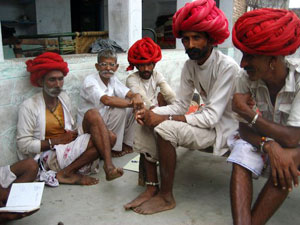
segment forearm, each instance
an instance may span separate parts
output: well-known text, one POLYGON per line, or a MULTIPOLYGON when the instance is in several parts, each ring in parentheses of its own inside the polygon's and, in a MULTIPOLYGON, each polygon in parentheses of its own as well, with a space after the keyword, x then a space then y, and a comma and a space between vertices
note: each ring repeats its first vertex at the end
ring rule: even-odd
MULTIPOLYGON (((264 136, 272 138, 277 142, 284 147, 293 148, 293 147, 297 147, 299 145, 300 137, 300 128, 288 126, 281 125, 277 123, 275 123, 266 119, 259 115, 253 126, 262 136, 264 136)), ((238 114, 250 123, 252 122, 256 114, 254 111, 250 110, 238 114)))
POLYGON ((103 96, 100 100, 104 105, 112 107, 123 108, 132 107, 132 102, 128 99, 124 99, 114 96, 110 96, 109 98, 108 96, 104 99, 103 100, 103 96))
POLYGON ((250 128, 247 124, 243 123, 239 123, 239 133, 242 139, 246 141, 256 147, 259 147, 260 145, 261 139, 261 135, 260 135, 250 128))

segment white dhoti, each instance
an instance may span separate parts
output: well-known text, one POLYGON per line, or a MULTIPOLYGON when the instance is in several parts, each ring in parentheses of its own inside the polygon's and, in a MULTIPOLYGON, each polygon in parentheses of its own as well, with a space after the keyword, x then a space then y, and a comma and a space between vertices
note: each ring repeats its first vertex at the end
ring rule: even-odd
POLYGON ((127 145, 132 147, 133 145, 134 131, 134 127, 135 119, 133 113, 133 109, 131 108, 120 108, 110 107, 106 114, 102 117, 108 129, 112 131, 116 134, 117 138, 116 144, 112 147, 112 150, 117 151, 122 151, 122 147, 123 143, 127 145))
MULTIPOLYGON (((74 161, 78 158, 86 151, 90 138, 90 134, 85 133, 79 136, 73 141, 67 144, 62 144, 58 145, 54 145, 55 151, 51 151, 51 150, 48 151, 43 153, 42 158, 43 163, 46 164, 46 169, 50 169, 57 172, 64 168, 68 166, 74 161)), ((98 168, 99 160, 95 160, 95 161, 84 166, 77 172, 79 172, 83 174, 88 174, 98 172, 95 170, 97 166, 98 168)))
POLYGON ((15 180, 17 178, 15 174, 11 172, 10 167, 10 165, 5 166, 1 167, 0 168, 0 183, 1 187, 6 188, 8 188, 15 180))

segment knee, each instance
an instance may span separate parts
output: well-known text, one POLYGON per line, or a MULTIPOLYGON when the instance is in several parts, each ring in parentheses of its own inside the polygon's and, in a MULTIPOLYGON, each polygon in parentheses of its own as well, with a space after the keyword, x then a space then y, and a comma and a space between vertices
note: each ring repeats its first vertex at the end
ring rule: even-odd
POLYGON ((35 179, 38 172, 39 167, 37 163, 34 159, 30 158, 29 159, 25 159, 23 162, 23 166, 24 170, 25 171, 29 174, 32 175, 33 179, 35 179))
POLYGON ((96 109, 91 109, 87 111, 84 116, 84 121, 90 123, 88 124, 93 124, 100 121, 101 122, 103 122, 102 118, 98 110, 96 109))

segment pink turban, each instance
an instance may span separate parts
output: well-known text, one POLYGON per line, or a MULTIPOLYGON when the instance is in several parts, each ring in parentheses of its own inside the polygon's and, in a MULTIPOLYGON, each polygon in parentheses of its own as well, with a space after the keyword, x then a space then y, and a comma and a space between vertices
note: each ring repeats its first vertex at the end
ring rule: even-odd
POLYGON ((136 41, 130 48, 128 52, 128 61, 130 64, 127 69, 127 71, 129 70, 133 70, 135 65, 140 64, 142 64, 155 63, 162 59, 161 50, 161 49, 152 39, 148 37, 145 37, 140 40, 136 41))
POLYGON ((180 38, 181 36, 180 32, 183 31, 206 32, 214 40, 214 44, 219 44, 223 43, 225 39, 229 37, 228 23, 227 19, 222 11, 216 7, 216 4, 214 0, 198 0, 188 3, 186 3, 184 7, 178 10, 173 17, 173 33, 176 38, 180 38))
POLYGON ((59 70, 66 76, 69 71, 68 66, 68 65, 59 54, 51 52, 45 52, 32 60, 28 60, 26 61, 27 67, 27 71, 30 72, 30 80, 33 86, 39 86, 38 81, 41 78, 49 72, 53 70, 59 70))
POLYGON ((264 8, 247 12, 240 17, 236 22, 233 28, 232 35, 233 44, 240 50, 249 54, 266 55, 289 55, 294 53, 300 45, 300 20, 294 12, 282 9, 264 8))

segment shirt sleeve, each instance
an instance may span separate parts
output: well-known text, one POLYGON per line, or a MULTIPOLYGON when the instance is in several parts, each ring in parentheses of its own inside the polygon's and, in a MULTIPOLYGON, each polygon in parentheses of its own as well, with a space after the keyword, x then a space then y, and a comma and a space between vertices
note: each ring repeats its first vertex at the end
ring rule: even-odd
POLYGON ((177 115, 183 115, 187 112, 192 99, 192 98, 195 88, 193 80, 192 80, 190 72, 187 67, 187 66, 186 62, 185 64, 182 71, 180 84, 178 93, 178 97, 173 104, 161 107, 157 107, 153 109, 153 113, 154 112, 161 115, 170 115, 168 114, 177 115))
POLYGON ((114 77, 114 83, 115 81, 114 86, 115 84, 114 88, 114 92, 115 96, 119 97, 120 98, 124 98, 122 99, 126 98, 127 93, 131 90, 123 84, 117 77, 114 77))
POLYGON ((90 78, 85 79, 80 93, 81 97, 87 101, 88 102, 92 103, 95 107, 99 107, 101 103, 100 100, 100 99, 104 94, 105 96, 105 90, 102 90, 99 84, 98 85, 98 81, 89 77, 90 78))
POLYGON ((129 75, 126 81, 126 86, 134 93, 139 93, 141 95, 147 109, 148 109, 152 106, 152 102, 150 100, 147 96, 146 92, 145 92, 143 87, 140 84, 139 79, 134 75, 136 74, 133 74, 129 75))
POLYGON ((160 88, 160 91, 167 103, 170 104, 174 102, 176 98, 175 92, 173 91, 167 82, 162 74, 158 73, 157 74, 157 84, 160 88))
POLYGON ((220 67, 217 78, 207 99, 204 106, 201 111, 197 111, 196 113, 187 115, 185 116, 187 123, 193 126, 204 128, 214 128, 221 119, 228 104, 232 105, 231 104, 232 95, 235 81, 235 77, 238 75, 239 69, 237 65, 236 66, 232 64, 233 65, 223 65, 223 68, 220 67))
POLYGON ((18 150, 22 153, 26 155, 32 154, 36 154, 40 153, 41 145, 41 141, 38 139, 34 137, 34 131, 37 126, 37 118, 35 117, 33 112, 27 107, 23 104, 22 104, 19 110, 18 116, 17 131, 17 142, 18 150))

